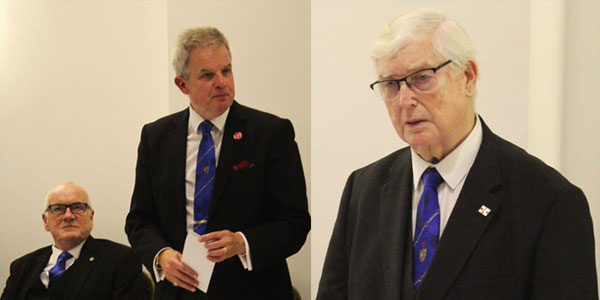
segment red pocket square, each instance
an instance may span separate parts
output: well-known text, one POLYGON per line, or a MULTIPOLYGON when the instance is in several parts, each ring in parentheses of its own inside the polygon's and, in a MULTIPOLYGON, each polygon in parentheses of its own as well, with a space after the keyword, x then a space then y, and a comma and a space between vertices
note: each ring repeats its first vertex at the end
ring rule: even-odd
POLYGON ((252 168, 254 165, 254 164, 246 160, 244 160, 240 162, 233 167, 233 171, 240 171, 246 169, 252 168))

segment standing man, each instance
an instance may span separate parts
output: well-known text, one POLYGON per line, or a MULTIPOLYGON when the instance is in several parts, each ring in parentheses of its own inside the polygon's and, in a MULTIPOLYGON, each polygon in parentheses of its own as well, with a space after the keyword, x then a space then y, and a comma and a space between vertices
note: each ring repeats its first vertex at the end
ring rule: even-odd
POLYGON ((587 201, 582 191, 540 160, 494 134, 476 113, 474 106, 478 69, 473 47, 466 33, 459 25, 438 12, 419 11, 398 16, 386 26, 373 45, 372 54, 379 77, 371 86, 383 99, 396 132, 409 146, 352 173, 345 187, 322 273, 317 299, 420 299, 424 300, 513 299, 598 299, 592 222, 587 201))
POLYGON ((94 211, 86 191, 81 186, 69 181, 51 190, 45 199, 42 217, 46 231, 50 232, 54 240, 54 244, 34 251, 16 260, 11 264, 9 276, 1 300, 34 299, 61 299, 134 300, 143 299, 144 287, 141 263, 131 248, 104 239, 95 239, 90 235, 93 225, 94 211))
POLYGON ((202 27, 187 30, 180 35, 172 64, 176 72, 175 85, 190 98, 190 107, 144 126, 139 144, 135 186, 125 228, 133 248, 141 255, 143 263, 153 272, 158 283, 156 287, 156 299, 292 299, 292 290, 286 259, 302 247, 310 227, 304 176, 291 122, 241 105, 234 101, 235 92, 230 50, 226 38, 216 28, 202 27), (191 231, 201 235, 198 241, 205 242, 210 261, 216 262, 207 294, 197 290, 197 274, 180 260, 186 236, 191 231))

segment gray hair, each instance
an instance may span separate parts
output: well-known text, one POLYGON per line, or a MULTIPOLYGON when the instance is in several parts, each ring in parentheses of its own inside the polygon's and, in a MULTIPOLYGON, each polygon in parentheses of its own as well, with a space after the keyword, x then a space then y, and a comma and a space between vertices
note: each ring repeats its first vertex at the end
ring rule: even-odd
POLYGON ((231 59, 231 53, 228 42, 224 35, 217 29, 213 27, 199 27, 186 30, 179 35, 176 48, 175 49, 172 62, 176 76, 181 76, 189 80, 189 55, 192 50, 198 48, 203 48, 223 46, 227 49, 231 59))
POLYGON ((381 64, 394 56, 401 50, 412 43, 428 39, 432 39, 434 50, 441 58, 452 60, 454 66, 456 71, 464 70, 468 61, 475 58, 476 53, 469 37, 463 28, 456 22, 448 18, 440 12, 433 10, 420 10, 414 12, 406 13, 399 16, 390 21, 383 29, 372 45, 371 50, 371 57, 374 61, 378 74, 380 74, 381 64))
POLYGON ((51 198, 56 191, 61 188, 68 186, 72 186, 76 188, 80 189, 85 193, 87 200, 88 207, 92 210, 93 210, 91 200, 85 189, 77 184, 71 181, 67 181, 59 185, 48 192, 44 200, 43 207, 43 213, 47 212, 51 198))

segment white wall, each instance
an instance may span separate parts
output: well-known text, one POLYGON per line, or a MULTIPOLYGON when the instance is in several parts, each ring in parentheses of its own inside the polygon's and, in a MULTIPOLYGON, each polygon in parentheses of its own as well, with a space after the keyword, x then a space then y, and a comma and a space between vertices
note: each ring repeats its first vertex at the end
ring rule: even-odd
POLYGON ((0 5, 0 183, 0 290, 5 287, 10 261, 52 242, 51 235, 44 230, 41 216, 43 200, 48 190, 67 180, 73 180, 87 189, 95 207, 95 224, 92 234, 127 244, 123 221, 128 211, 133 184, 137 145, 142 124, 168 112, 168 81, 165 2, 152 1, 17 1, 1 0, 0 5))
POLYGON ((566 10, 564 74, 563 80, 564 86, 562 106, 561 170, 565 176, 584 191, 589 202, 592 213, 596 238, 596 267, 600 268, 600 249, 599 245, 600 233, 600 120, 600 57, 600 1, 578 0, 567 2, 566 10))
POLYGON ((238 101, 291 119, 295 126, 310 193, 313 219, 312 250, 309 241, 300 253, 289 260, 294 283, 306 298, 309 293, 314 297, 343 186, 350 172, 404 146, 390 125, 384 105, 367 87, 375 78, 368 51, 372 40, 387 21, 401 12, 421 7, 438 8, 462 23, 471 36, 479 53, 480 72, 478 110, 495 132, 532 152, 558 168, 574 183, 582 188, 588 197, 598 233, 600 229, 600 159, 600 85, 600 2, 589 0, 560 1, 556 0, 526 1, 342 1, 338 0, 236 1, 128 1, 0 0, 0 214, 0 290, 4 287, 10 262, 25 253, 51 243, 51 236, 44 231, 40 215, 43 198, 49 189, 66 180, 74 180, 88 189, 96 208, 94 235, 127 243, 123 228, 132 190, 137 146, 141 125, 186 106, 187 101, 172 84, 170 53, 177 34, 187 26, 216 25, 228 36, 232 49, 238 101), (540 74, 533 60, 561 50, 549 80, 563 84, 550 108, 539 94, 549 82, 533 74, 540 74), (541 49, 532 45, 541 20, 549 23, 546 33, 562 36, 563 44, 541 49), (551 9, 558 18, 542 17, 545 9, 551 9), (547 150, 542 145, 554 145, 558 142, 561 146, 547 150))
MULTIPOLYGON (((0 291, 5 286, 10 262, 24 254, 51 243, 51 236, 44 231, 41 216, 43 198, 48 190, 65 180, 74 180, 86 188, 91 196, 96 211, 93 235, 128 244, 123 228, 133 186, 137 146, 142 125, 186 106, 188 101, 173 85, 173 74, 170 64, 170 52, 178 34, 186 28, 209 25, 218 27, 228 36, 232 52, 238 102, 288 118, 294 123, 307 181, 310 187, 310 4, 306 1, 116 1, 48 1, 38 0, 22 1, 0 0, 0 63, 0 213, 0 291)), ((310 293, 310 238, 304 248, 289 260, 293 283, 307 299, 310 293)))
POLYGON ((392 18, 404 12, 419 8, 431 8, 441 10, 464 26, 473 41, 478 52, 479 72, 477 110, 495 133, 524 148, 556 168, 586 192, 595 221, 600 219, 599 188, 600 164, 597 158, 600 153, 600 124, 598 120, 600 94, 598 84, 600 65, 598 1, 579 0, 566 2, 559 0, 519 1, 361 1, 313 0, 311 10, 312 39, 311 90, 312 157, 313 241, 311 260, 312 298, 316 295, 324 258, 338 208, 340 198, 346 178, 352 171, 378 159, 405 145, 395 133, 388 118, 385 106, 367 86, 376 78, 369 56, 369 47, 383 26, 392 18))

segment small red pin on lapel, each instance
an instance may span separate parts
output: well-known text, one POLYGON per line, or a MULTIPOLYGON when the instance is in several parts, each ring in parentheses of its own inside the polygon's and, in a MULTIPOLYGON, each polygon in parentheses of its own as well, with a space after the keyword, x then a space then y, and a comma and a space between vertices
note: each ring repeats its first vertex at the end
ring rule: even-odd
POLYGON ((238 131, 239 132, 235 132, 233 136, 234 140, 238 140, 242 139, 242 133, 238 131))

